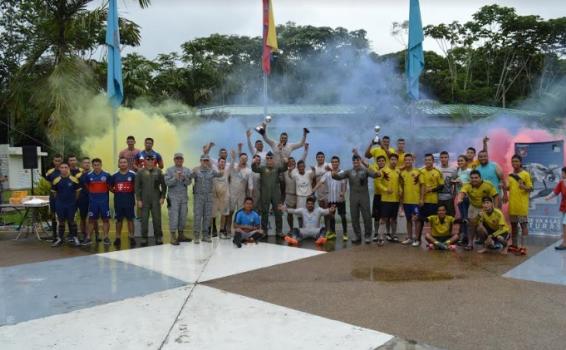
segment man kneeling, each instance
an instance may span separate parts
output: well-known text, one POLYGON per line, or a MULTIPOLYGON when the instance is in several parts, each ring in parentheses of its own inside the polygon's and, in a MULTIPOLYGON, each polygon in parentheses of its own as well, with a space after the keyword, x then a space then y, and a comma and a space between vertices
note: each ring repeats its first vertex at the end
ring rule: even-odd
POLYGON ((510 229, 501 210, 494 207, 493 199, 490 197, 485 197, 482 201, 482 210, 479 217, 479 223, 477 228, 477 232, 482 240, 484 240, 484 248, 478 251, 478 253, 484 253, 487 249, 500 250, 501 254, 507 254, 508 247, 508 243, 510 236, 510 229))
POLYGON ((425 221, 429 223, 431 227, 431 232, 426 234, 425 238, 427 239, 429 249, 440 249, 438 250, 454 249, 454 244, 458 239, 458 234, 453 234, 453 224, 455 220, 453 216, 447 215, 447 210, 444 205, 440 205, 437 210, 437 215, 428 216, 425 221))
POLYGON ((310 197, 306 201, 306 208, 301 208, 295 209, 287 208, 283 205, 280 205, 280 210, 293 214, 297 214, 301 216, 303 226, 299 229, 295 228, 291 233, 284 238, 288 244, 295 245, 306 238, 315 238, 317 246, 326 243, 326 228, 320 226, 320 219, 322 216, 333 215, 336 210, 334 206, 327 209, 323 209, 319 207, 315 208, 315 202, 314 198, 310 197))
POLYGON ((261 224, 259 214, 253 210, 253 199, 249 197, 245 198, 243 208, 237 212, 234 221, 234 228, 235 230, 233 242, 238 248, 242 248, 242 242, 252 238, 256 243, 265 235, 261 229, 261 224))

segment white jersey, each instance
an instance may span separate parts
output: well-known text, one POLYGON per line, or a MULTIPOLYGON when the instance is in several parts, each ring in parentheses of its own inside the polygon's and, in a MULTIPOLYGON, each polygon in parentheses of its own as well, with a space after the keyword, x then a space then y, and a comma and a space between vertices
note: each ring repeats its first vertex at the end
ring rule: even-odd
POLYGON ((311 168, 305 169, 305 173, 301 175, 297 169, 294 169, 291 174, 292 177, 295 181, 296 187, 296 192, 297 196, 301 196, 306 197, 312 195, 312 182, 315 175, 311 168))
MULTIPOLYGON (((327 167, 331 167, 329 163, 323 163, 322 165, 318 165, 318 163, 315 167, 315 176, 316 182, 320 181, 320 180, 326 173, 330 173, 327 171, 327 167)), ((320 186, 319 187, 316 193, 318 201, 319 200, 327 200, 328 198, 328 187, 326 183, 325 183, 320 186)))
POLYGON ((321 181, 323 181, 328 188, 328 203, 340 203, 345 201, 345 194, 348 189, 348 180, 344 179, 345 180, 336 180, 331 177, 331 172, 327 172, 322 177, 321 181))

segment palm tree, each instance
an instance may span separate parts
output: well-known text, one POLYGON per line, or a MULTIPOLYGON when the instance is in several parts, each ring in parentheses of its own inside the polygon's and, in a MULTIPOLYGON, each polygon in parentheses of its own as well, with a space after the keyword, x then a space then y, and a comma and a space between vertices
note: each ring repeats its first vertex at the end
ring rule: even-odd
MULTIPOLYGON (((81 97, 94 94, 100 89, 89 66, 88 57, 104 45, 108 2, 104 1, 101 6, 92 9, 87 6, 95 0, 21 0, 17 5, 21 11, 25 11, 27 27, 32 29, 27 32, 29 42, 21 65, 11 81, 7 102, 16 120, 22 117, 21 113, 30 109, 22 106, 32 105, 41 125, 47 127, 47 134, 54 148, 64 152, 65 136, 73 129, 73 116, 81 97)), ((120 17, 121 44, 132 46, 139 46, 141 38, 139 25, 120 17)), ((144 8, 150 5, 150 0, 139 0, 139 5, 144 8)))

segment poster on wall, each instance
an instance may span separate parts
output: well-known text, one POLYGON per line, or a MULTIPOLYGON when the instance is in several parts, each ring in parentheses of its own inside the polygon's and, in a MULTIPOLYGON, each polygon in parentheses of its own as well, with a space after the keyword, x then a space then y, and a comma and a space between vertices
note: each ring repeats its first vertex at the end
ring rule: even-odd
POLYGON ((524 143, 515 143, 515 149, 516 153, 522 156, 524 168, 529 172, 532 178, 534 190, 530 195, 529 222, 529 234, 552 235, 559 235, 562 231, 559 208, 559 197, 549 201, 545 201, 544 197, 551 193, 560 180, 564 157, 563 141, 554 141, 550 142, 524 143))

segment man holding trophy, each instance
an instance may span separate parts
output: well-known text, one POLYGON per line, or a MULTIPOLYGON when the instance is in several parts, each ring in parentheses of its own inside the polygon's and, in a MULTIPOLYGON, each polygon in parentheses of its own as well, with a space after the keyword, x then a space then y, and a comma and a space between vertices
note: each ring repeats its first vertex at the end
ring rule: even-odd
POLYGON ((389 155, 395 153, 395 149, 390 146, 390 139, 387 135, 382 138, 379 138, 380 126, 376 125, 374 129, 376 135, 368 146, 365 152, 365 158, 372 158, 376 161, 378 157, 382 156, 385 157, 387 168, 389 165, 389 155))

